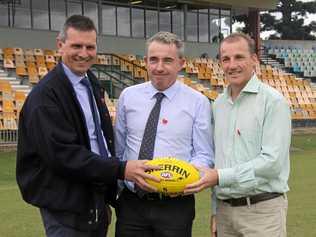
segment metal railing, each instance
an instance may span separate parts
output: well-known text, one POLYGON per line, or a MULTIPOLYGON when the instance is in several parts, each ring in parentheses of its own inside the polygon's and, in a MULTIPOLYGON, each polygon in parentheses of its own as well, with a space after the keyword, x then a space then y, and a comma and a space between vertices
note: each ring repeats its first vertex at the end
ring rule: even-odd
POLYGON ((17 143, 18 137, 18 130, 0 130, 0 143, 1 145, 5 144, 3 145, 13 144, 17 143))
POLYGON ((116 98, 118 95, 117 90, 122 91, 126 87, 140 83, 144 82, 148 77, 147 71, 145 67, 139 65, 134 63, 127 59, 115 54, 104 53, 98 54, 104 57, 103 59, 104 61, 97 64, 93 65, 92 69, 95 74, 100 81, 102 86, 106 82, 108 82, 105 88, 110 98, 116 98), (104 78, 108 78, 105 81, 104 78))

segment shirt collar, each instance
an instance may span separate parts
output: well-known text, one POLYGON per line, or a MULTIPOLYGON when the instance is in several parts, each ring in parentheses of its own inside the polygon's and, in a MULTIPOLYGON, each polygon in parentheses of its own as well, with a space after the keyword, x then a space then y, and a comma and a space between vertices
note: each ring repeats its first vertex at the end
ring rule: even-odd
POLYGON ((260 82, 256 75, 257 74, 253 74, 252 78, 250 79, 246 85, 242 90, 241 92, 258 93, 260 84, 260 82))
MULTIPOLYGON (((245 86, 241 91, 240 94, 245 93, 257 93, 259 92, 260 82, 255 73, 254 73, 250 80, 249 80, 245 86)), ((227 99, 229 99, 231 94, 231 87, 229 86, 224 90, 224 94, 227 99)))
POLYGON ((152 98, 156 95, 155 94, 159 92, 163 93, 168 100, 171 100, 175 95, 179 89, 180 87, 180 83, 176 80, 170 87, 163 91, 160 91, 155 88, 150 81, 150 83, 148 83, 147 92, 149 93, 150 97, 151 98, 152 98))
POLYGON ((84 75, 86 76, 79 76, 73 73, 68 66, 63 63, 62 64, 63 68, 66 75, 69 79, 73 86, 74 87, 79 84, 81 80, 85 77, 87 77, 87 74, 84 75))

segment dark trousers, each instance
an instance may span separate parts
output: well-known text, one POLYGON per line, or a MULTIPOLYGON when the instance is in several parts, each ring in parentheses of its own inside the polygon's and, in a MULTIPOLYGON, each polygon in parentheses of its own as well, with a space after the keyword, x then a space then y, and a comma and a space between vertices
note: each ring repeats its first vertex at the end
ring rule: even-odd
POLYGON ((170 198, 155 199, 141 198, 134 193, 125 188, 118 200, 116 211, 117 218, 116 227, 116 237, 192 237, 192 225, 195 215, 195 201, 193 195, 170 198))
POLYGON ((61 224, 60 220, 50 211, 48 209, 40 208, 40 211, 45 230, 46 236, 49 237, 106 237, 108 226, 105 222, 106 217, 101 219, 103 219, 100 223, 99 227, 95 230, 85 231, 79 230, 72 227, 61 224))

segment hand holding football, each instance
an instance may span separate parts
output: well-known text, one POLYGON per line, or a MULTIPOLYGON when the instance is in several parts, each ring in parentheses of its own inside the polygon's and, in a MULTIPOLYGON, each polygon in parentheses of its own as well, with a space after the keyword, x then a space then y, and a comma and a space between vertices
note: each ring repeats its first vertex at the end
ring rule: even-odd
POLYGON ((182 193, 186 185, 190 184, 199 180, 200 177, 199 172, 194 166, 185 161, 170 157, 163 157, 159 158, 155 158, 147 162, 147 164, 160 166, 162 168, 159 170, 151 170, 146 172, 161 179, 159 183, 147 179, 146 182, 151 185, 157 188, 158 192, 170 195, 182 193))

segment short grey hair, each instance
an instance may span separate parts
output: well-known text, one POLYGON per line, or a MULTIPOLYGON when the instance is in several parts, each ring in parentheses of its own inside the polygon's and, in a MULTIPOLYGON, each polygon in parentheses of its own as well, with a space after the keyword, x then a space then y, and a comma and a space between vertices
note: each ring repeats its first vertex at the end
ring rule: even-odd
POLYGON ((178 51, 178 54, 179 58, 183 58, 184 56, 184 44, 182 40, 175 34, 168 32, 164 31, 160 31, 147 40, 146 45, 146 54, 148 53, 148 49, 150 44, 153 42, 157 42, 170 45, 173 44, 175 45, 178 51))
POLYGON ((73 28, 76 30, 86 32, 90 31, 94 31, 97 32, 94 22, 88 17, 80 15, 72 15, 66 20, 62 28, 59 33, 58 38, 59 40, 64 41, 67 39, 67 31, 69 28, 73 28))

